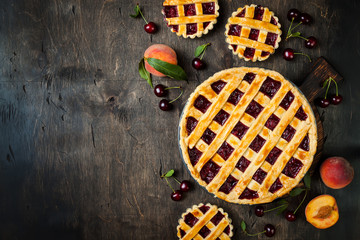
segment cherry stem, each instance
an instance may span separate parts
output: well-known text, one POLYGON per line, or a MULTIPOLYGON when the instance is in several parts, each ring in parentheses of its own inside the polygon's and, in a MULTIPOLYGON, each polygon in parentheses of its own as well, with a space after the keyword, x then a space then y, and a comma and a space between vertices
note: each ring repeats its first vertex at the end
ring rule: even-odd
POLYGON ((179 87, 181 91, 181 92, 178 97, 168 103, 173 103, 174 102, 181 97, 183 93, 183 89, 180 87, 179 87))
POLYGON ((307 41, 308 39, 300 35, 299 36, 295 36, 297 37, 307 41))
POLYGON ((333 81, 335 83, 336 89, 336 96, 338 96, 338 85, 336 81, 331 77, 329 77, 329 80, 333 81))
POLYGON ((181 88, 181 86, 180 86, 176 86, 178 87, 168 87, 164 89, 166 90, 172 89, 181 88))
POLYGON ((294 215, 303 203, 307 195, 308 191, 308 188, 307 190, 306 188, 304 197, 298 207, 295 209, 294 213, 294 215))
POLYGON ((182 183, 177 179, 178 178, 173 177, 176 182, 180 184, 182 183))
POLYGON ((263 231, 255 234, 250 234, 244 230, 245 234, 249 236, 256 236, 264 233, 267 231, 263 231))
POLYGON ((291 32, 296 28, 302 24, 302 22, 299 23, 294 27, 291 29, 290 28, 290 32, 291 32))
POLYGON ((296 54, 305 56, 310 60, 308 61, 312 62, 311 58, 306 54, 302 53, 293 53, 296 54))
POLYGON ((324 99, 326 99, 330 85, 331 85, 331 79, 330 78, 326 80, 327 84, 327 87, 324 99))
POLYGON ((289 204, 283 204, 281 205, 280 205, 274 208, 267 210, 264 211, 264 213, 272 211, 280 208, 284 206, 287 206, 289 204))
POLYGON ((291 35, 291 27, 293 23, 294 19, 293 17, 292 20, 288 30, 286 40, 290 37, 288 36, 291 35))
POLYGON ((146 19, 145 19, 143 15, 139 6, 139 4, 137 4, 137 6, 139 10, 139 12, 143 19, 146 23, 147 25, 148 23, 146 19))
POLYGON ((172 190, 174 193, 175 191, 172 187, 170 183, 169 183, 167 178, 165 178, 166 181, 168 185, 172 190))

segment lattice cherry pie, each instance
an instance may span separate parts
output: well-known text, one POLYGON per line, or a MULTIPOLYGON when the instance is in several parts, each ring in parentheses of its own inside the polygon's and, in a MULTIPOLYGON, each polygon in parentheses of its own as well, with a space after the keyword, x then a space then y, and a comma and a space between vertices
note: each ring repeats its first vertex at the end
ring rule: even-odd
POLYGON ((182 36, 185 38, 189 37, 191 38, 200 37, 204 34, 208 34, 208 31, 212 29, 214 24, 217 22, 217 18, 219 14, 218 11, 219 8, 217 0, 165 0, 163 4, 163 8, 162 12, 164 16, 168 26, 170 27, 172 32, 176 32, 177 36, 182 36))
POLYGON ((258 68, 248 68, 243 67, 229 69, 217 73, 201 84, 190 97, 182 115, 179 132, 180 136, 180 145, 183 158, 193 177, 210 192, 220 198, 230 202, 245 204, 254 204, 270 202, 276 198, 288 193, 303 177, 311 165, 317 146, 317 131, 314 114, 308 102, 298 89, 277 72, 258 68))
POLYGON ((186 212, 182 214, 182 218, 179 220, 179 224, 177 228, 177 235, 181 240, 190 239, 206 239, 211 240, 230 239, 233 234, 233 227, 227 213, 223 211, 223 209, 216 206, 209 203, 205 205, 201 203, 197 207, 195 204, 192 208, 188 208, 186 212))
POLYGON ((232 15, 228 20, 226 27, 226 42, 230 44, 229 47, 233 52, 235 54, 247 61, 251 60, 255 62, 256 60, 262 61, 268 58, 275 50, 279 46, 281 32, 280 28, 281 26, 276 16, 268 8, 252 4, 252 5, 240 8, 235 12, 232 15))

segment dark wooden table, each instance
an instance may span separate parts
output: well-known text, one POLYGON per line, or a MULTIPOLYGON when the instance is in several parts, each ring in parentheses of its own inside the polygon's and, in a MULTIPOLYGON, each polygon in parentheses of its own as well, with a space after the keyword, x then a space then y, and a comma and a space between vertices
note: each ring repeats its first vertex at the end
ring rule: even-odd
MULTIPOLYGON (((208 202, 219 205, 228 212, 236 229, 234 239, 252 239, 241 233, 240 220, 247 221, 249 233, 261 231, 266 223, 273 223, 278 229, 274 239, 359 239, 360 199, 359 181, 360 131, 360 96, 359 63, 360 25, 358 19, 360 5, 357 0, 338 1, 332 0, 295 1, 291 0, 226 1, 220 0, 220 16, 214 30, 204 37, 195 40, 179 38, 166 27, 161 14, 162 0, 141 1, 146 18, 157 23, 159 30, 154 36, 144 33, 142 20, 129 18, 137 1, 65 0, 5 0, 0 3, 0 239, 176 239, 177 221, 185 210, 195 204, 208 202), (296 222, 290 223, 273 212, 259 219, 253 213, 254 207, 231 204, 215 198, 194 182, 180 158, 177 140, 177 129, 180 113, 187 98, 197 85, 218 71, 235 66, 256 66, 277 70, 299 86, 312 66, 306 58, 298 56, 292 63, 283 60, 281 54, 286 46, 309 53, 313 59, 323 56, 345 77, 339 89, 345 100, 341 105, 320 110, 326 137, 323 158, 336 155, 346 157, 355 168, 355 178, 349 186, 340 190, 333 190, 323 186, 317 170, 313 178, 313 188, 305 203, 315 196, 325 193, 333 195, 337 200, 340 211, 340 219, 336 225, 326 230, 318 230, 306 222, 302 205, 296 222), (224 27, 230 14, 239 7, 252 2, 269 7, 279 18, 284 33, 290 24, 285 17, 288 9, 295 7, 312 15, 315 21, 312 25, 299 27, 305 36, 313 35, 319 39, 319 46, 313 50, 305 49, 301 39, 282 41, 279 49, 266 61, 253 63, 240 60, 227 49, 224 36, 224 27), (137 67, 145 49, 153 43, 165 43, 176 50, 180 64, 189 75, 189 83, 154 77, 154 83, 162 83, 168 86, 182 85, 186 92, 171 113, 158 110, 158 99, 144 80, 139 77, 137 67), (175 169, 178 179, 190 179, 194 186, 180 203, 170 200, 170 190, 159 176, 159 169, 175 169), (209 68, 202 71, 192 70, 191 63, 196 46, 208 42, 213 43, 204 56, 209 68)), ((295 208, 302 197, 293 199, 290 208, 295 208)), ((173 91, 170 98, 178 94, 173 91)))

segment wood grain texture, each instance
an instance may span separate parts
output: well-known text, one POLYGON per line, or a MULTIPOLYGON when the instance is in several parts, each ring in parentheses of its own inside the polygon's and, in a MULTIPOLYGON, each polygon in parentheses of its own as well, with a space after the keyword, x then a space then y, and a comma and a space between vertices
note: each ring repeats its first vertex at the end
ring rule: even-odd
MULTIPOLYGON (((10 0, 0 2, 0 232, 1 239, 175 239, 177 221, 186 208, 201 202, 216 204, 229 213, 235 228, 235 239, 254 239, 244 235, 239 227, 241 220, 247 221, 249 233, 259 232, 267 222, 274 224, 278 231, 273 239, 358 239, 359 229, 353 225, 360 221, 359 160, 360 132, 358 64, 360 37, 360 25, 352 23, 360 9, 358 1, 315 0, 311 1, 277 0, 272 1, 260 0, 255 3, 268 7, 278 16, 284 33, 290 24, 285 17, 289 8, 295 8, 313 15, 314 25, 298 27, 305 36, 316 36, 319 40, 319 46, 312 50, 305 49, 300 38, 281 42, 279 48, 267 61, 254 63, 241 61, 228 50, 224 34, 227 18, 240 6, 254 2, 250 1, 220 1, 220 15, 214 29, 205 36, 195 40, 179 38, 168 29, 161 14, 161 1, 152 0, 139 2, 147 19, 156 23, 160 30, 152 36, 143 31, 144 20, 129 17, 137 1, 100 0, 10 0), (276 70, 299 86, 313 65, 299 55, 293 62, 285 62, 280 54, 287 46, 308 53, 314 59, 323 55, 346 80, 339 85, 345 101, 342 105, 319 110, 326 139, 323 156, 340 155, 349 159, 355 169, 354 182, 344 189, 335 191, 325 188, 315 170, 313 181, 313 188, 309 198, 325 192, 336 197, 340 210, 340 220, 333 228, 321 232, 305 222, 304 205, 299 209, 297 222, 289 224, 282 216, 271 212, 262 218, 254 216, 254 207, 231 204, 214 198, 194 182, 193 190, 187 193, 181 202, 173 202, 170 198, 171 191, 159 177, 159 170, 175 169, 177 179, 191 179, 180 157, 177 142, 177 127, 181 110, 191 92, 203 81, 218 71, 235 66, 255 66, 276 70), (179 63, 189 75, 189 83, 154 77, 154 82, 169 86, 182 85, 185 93, 171 113, 161 112, 158 108, 159 101, 145 81, 138 76, 137 67, 145 49, 153 43, 164 43, 175 49, 179 63), (196 46, 212 42, 204 57, 208 67, 203 71, 195 71, 190 65, 196 46)), ((300 199, 292 199, 290 209, 295 209, 300 199)), ((175 97, 179 92, 171 91, 169 98, 175 97)), ((264 206, 271 208, 275 203, 264 206)))

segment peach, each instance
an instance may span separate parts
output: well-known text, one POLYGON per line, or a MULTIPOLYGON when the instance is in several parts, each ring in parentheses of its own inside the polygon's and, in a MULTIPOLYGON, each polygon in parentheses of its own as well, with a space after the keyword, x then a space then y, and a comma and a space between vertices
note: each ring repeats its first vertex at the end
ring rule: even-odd
MULTIPOLYGON (((146 58, 155 58, 172 64, 177 65, 177 58, 176 53, 173 49, 166 45, 162 44, 155 44, 153 45, 152 45, 145 51, 144 56, 146 58)), ((165 77, 165 75, 159 72, 152 67, 145 60, 145 67, 148 72, 156 76, 163 77, 165 77)))
POLYGON ((330 188, 335 189, 340 189, 348 185, 353 180, 354 174, 354 170, 353 168, 347 160, 341 157, 332 157, 327 159, 321 164, 320 168, 320 172, 321 178, 325 185, 330 188))
POLYGON ((306 220, 310 223, 315 227, 319 229, 324 229, 328 228, 332 226, 338 221, 339 217, 338 209, 337 204, 335 198, 330 195, 321 195, 311 200, 307 205, 305 210, 306 220))

